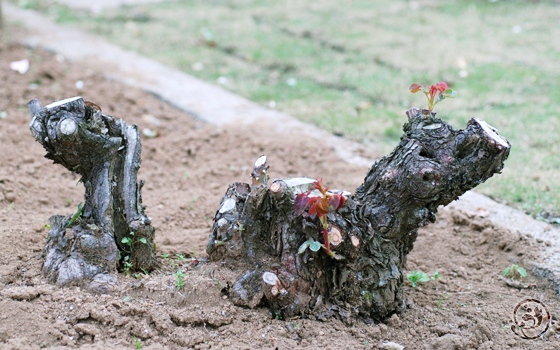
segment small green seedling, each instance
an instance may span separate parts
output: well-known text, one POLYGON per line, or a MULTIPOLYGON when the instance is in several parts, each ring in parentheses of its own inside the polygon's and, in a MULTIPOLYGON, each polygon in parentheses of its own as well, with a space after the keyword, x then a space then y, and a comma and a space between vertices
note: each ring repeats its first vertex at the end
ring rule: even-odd
POLYGON ((82 212, 82 203, 79 203, 77 212, 75 213, 71 219, 66 223, 65 227, 69 227, 71 225, 81 216, 82 212))
POLYGON ((133 336, 135 343, 137 349, 142 349, 142 347, 141 343, 139 339, 133 336))
POLYGON ((133 266, 131 262, 129 261, 130 257, 131 256, 125 256, 124 259, 123 263, 124 267, 124 270, 127 276, 130 276, 130 270, 132 267, 133 266))
POLYGON ((123 237, 121 241, 124 244, 128 245, 130 249, 130 254, 124 257, 123 261, 124 269, 125 273, 126 271, 127 276, 130 276, 130 270, 133 266, 131 262, 130 261, 130 256, 132 256, 134 245, 138 242, 140 242, 144 244, 147 244, 147 240, 143 237, 135 241, 133 240, 134 238, 135 233, 134 232, 130 232, 131 237, 133 238, 127 237, 123 237))
POLYGON ((437 311, 441 310, 440 309, 441 303, 447 299, 447 297, 444 292, 440 297, 437 304, 437 311))
POLYGON ((430 281, 430 279, 426 273, 419 271, 415 271, 411 274, 408 274, 406 279, 412 282, 412 287, 415 289, 418 283, 422 283, 430 281))
POLYGON ((434 276, 429 278, 432 280, 436 280, 439 279, 440 276, 438 271, 434 271, 434 276))
POLYGON ((504 269, 502 273, 502 276, 506 277, 510 277, 513 279, 519 278, 519 279, 523 278, 527 276, 527 272, 524 268, 514 264, 512 264, 512 265, 504 269))
POLYGON ((175 278, 176 276, 175 285, 179 291, 185 284, 184 280, 183 278, 188 276, 187 274, 183 274, 180 270, 178 270, 176 271, 178 272, 174 273, 175 278))
POLYGON ((163 254, 161 255, 165 260, 169 260, 169 255, 171 254, 163 254))

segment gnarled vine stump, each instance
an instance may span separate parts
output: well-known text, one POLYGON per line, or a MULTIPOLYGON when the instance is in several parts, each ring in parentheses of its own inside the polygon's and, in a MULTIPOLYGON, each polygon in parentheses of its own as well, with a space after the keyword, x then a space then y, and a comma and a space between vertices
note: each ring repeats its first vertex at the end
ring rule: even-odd
POLYGON ((49 219, 51 227, 44 251, 44 262, 42 271, 48 280, 61 286, 72 285, 86 285, 93 291, 107 292, 117 280, 111 274, 115 273, 120 260, 120 264, 129 268, 151 270, 156 266, 155 246, 153 242, 155 229, 151 225, 151 219, 144 214, 141 196, 142 181, 137 182, 137 172, 140 166, 140 135, 135 125, 129 126, 125 122, 103 114, 100 108, 91 102, 85 102, 80 96, 52 103, 44 108, 38 100, 31 100, 28 105, 33 119, 30 125, 32 135, 47 151, 46 157, 80 175, 85 188, 85 198, 81 215, 53 216, 49 219))
POLYGON ((273 311, 285 317, 305 315, 325 316, 335 312, 346 318, 383 319, 398 309, 402 302, 402 286, 407 255, 412 249, 419 227, 435 222, 438 205, 446 205, 501 170, 510 150, 510 144, 485 122, 475 118, 469 121, 466 129, 457 131, 427 110, 413 109, 407 112, 409 120, 404 126, 401 141, 392 153, 374 164, 362 184, 353 195, 345 192, 346 204, 337 212, 327 214, 332 238, 330 245, 335 257, 330 256, 323 250, 298 252, 301 245, 309 239, 323 243, 322 226, 317 218, 313 219, 295 213, 293 202, 296 195, 311 190, 314 179, 301 178, 276 180, 267 188, 266 157, 258 158, 253 175, 253 184, 235 183, 229 187, 214 218, 213 230, 207 246, 210 259, 225 261, 243 271, 230 292, 235 303, 252 307, 259 305, 263 298, 273 311))

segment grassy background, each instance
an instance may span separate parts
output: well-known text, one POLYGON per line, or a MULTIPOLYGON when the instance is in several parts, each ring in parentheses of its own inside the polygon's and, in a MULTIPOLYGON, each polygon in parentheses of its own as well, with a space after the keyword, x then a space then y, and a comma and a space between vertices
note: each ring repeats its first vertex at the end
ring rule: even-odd
POLYGON ((82 12, 36 0, 12 0, 22 6, 41 10, 59 22, 95 33, 113 42, 205 80, 215 83, 264 105, 281 110, 333 132, 366 143, 372 143, 387 153, 398 143, 407 108, 428 106, 423 94, 410 94, 407 87, 414 82, 428 85, 445 80, 458 94, 458 99, 442 101, 435 109, 441 118, 461 129, 472 116, 485 119, 512 143, 511 154, 502 175, 491 179, 477 190, 520 208, 540 218, 560 222, 560 138, 560 27, 555 24, 560 17, 559 1, 485 0, 395 0, 391 1, 371 0, 276 1, 248 0, 187 0, 109 10, 99 13, 82 12))

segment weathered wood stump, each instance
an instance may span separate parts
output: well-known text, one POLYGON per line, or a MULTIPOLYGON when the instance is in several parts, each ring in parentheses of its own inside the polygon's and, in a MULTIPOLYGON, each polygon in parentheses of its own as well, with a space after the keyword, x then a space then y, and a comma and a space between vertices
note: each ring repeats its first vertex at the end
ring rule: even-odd
POLYGON ((264 302, 277 314, 286 317, 313 315, 320 318, 335 314, 347 319, 357 318, 380 320, 397 311, 402 304, 402 286, 407 255, 412 249, 419 227, 435 222, 438 206, 447 204, 502 170, 503 164, 509 153, 510 144, 485 122, 475 118, 469 121, 465 129, 457 131, 427 110, 413 109, 407 112, 409 120, 404 126, 401 141, 392 153, 374 164, 362 184, 353 195, 345 192, 346 203, 341 209, 327 216, 331 237, 330 247, 335 254, 329 255, 322 249, 315 252, 309 249, 300 254, 297 249, 307 240, 323 241, 322 226, 317 218, 313 219, 294 213, 294 196, 312 190, 313 178, 277 179, 267 188, 266 157, 258 158, 253 175, 253 184, 235 183, 229 187, 214 218, 213 230, 207 246, 207 252, 212 260, 222 261, 238 270, 240 274, 230 293, 234 303, 254 307, 264 302))
POLYGON ((142 181, 137 182, 137 172, 140 166, 140 135, 135 125, 129 126, 125 122, 103 114, 99 107, 79 97, 75 97, 47 105, 44 109, 38 100, 31 100, 28 105, 33 119, 30 125, 32 135, 48 151, 45 157, 80 175, 85 188, 85 198, 81 215, 53 216, 49 219, 51 227, 44 250, 44 262, 42 271, 48 280, 61 286, 74 285, 86 285, 93 291, 104 292, 109 291, 117 280, 112 274, 116 273, 118 265, 131 269, 144 269, 150 272, 156 265, 155 246, 153 242, 155 229, 151 225, 151 219, 144 214, 141 196, 142 181))

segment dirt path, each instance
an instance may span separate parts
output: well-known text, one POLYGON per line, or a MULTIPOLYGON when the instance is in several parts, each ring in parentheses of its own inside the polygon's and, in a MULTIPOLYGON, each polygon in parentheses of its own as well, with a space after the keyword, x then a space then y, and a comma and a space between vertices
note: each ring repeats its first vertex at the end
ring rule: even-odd
MULTIPOLYGON (((193 267, 188 259, 194 252, 202 259, 213 215, 229 182, 248 180, 251 165, 260 154, 268 155, 271 177, 296 176, 322 177, 330 186, 352 190, 362 182, 367 168, 347 164, 337 157, 331 145, 279 133, 272 137, 262 137, 260 131, 272 127, 265 123, 225 129, 197 122, 151 95, 104 79, 101 73, 83 66, 69 64, 48 53, 29 50, 17 45, 0 44, 0 112, 8 112, 0 124, 0 348, 14 349, 65 346, 103 349, 110 348, 135 348, 135 339, 146 349, 193 347, 197 349, 307 348, 312 349, 372 349, 387 341, 397 342, 409 349, 526 348, 558 349, 560 344, 555 328, 539 340, 521 340, 508 329, 511 312, 518 302, 527 298, 536 298, 544 302, 557 319, 560 304, 548 284, 529 273, 528 283, 536 282, 536 288, 519 290, 507 286, 498 278, 501 271, 512 263, 523 264, 534 259, 542 245, 526 237, 492 225, 479 216, 471 218, 460 212, 441 209, 437 223, 422 230, 408 263, 409 270, 438 271, 441 278, 406 290, 405 311, 384 324, 344 324, 333 318, 285 320, 276 319, 265 307, 252 310, 236 307, 228 300, 228 288, 236 277, 227 267, 205 262, 193 267), (132 277, 121 274, 120 292, 111 295, 92 295, 77 288, 59 289, 45 283, 39 272, 48 216, 73 213, 84 194, 78 178, 43 158, 44 151, 32 138, 28 129, 29 116, 25 106, 31 98, 40 98, 45 103, 76 95, 97 103, 106 113, 146 128, 157 128, 150 121, 152 116, 160 121, 158 138, 143 140, 143 163, 138 177, 147 181, 142 195, 156 230, 156 242, 163 267, 149 276, 132 277), (24 58, 31 60, 30 70, 22 75, 9 69, 9 63, 24 58), (184 274, 185 285, 177 289, 176 270, 184 274)), ((365 150, 363 156, 377 157, 365 150)))

